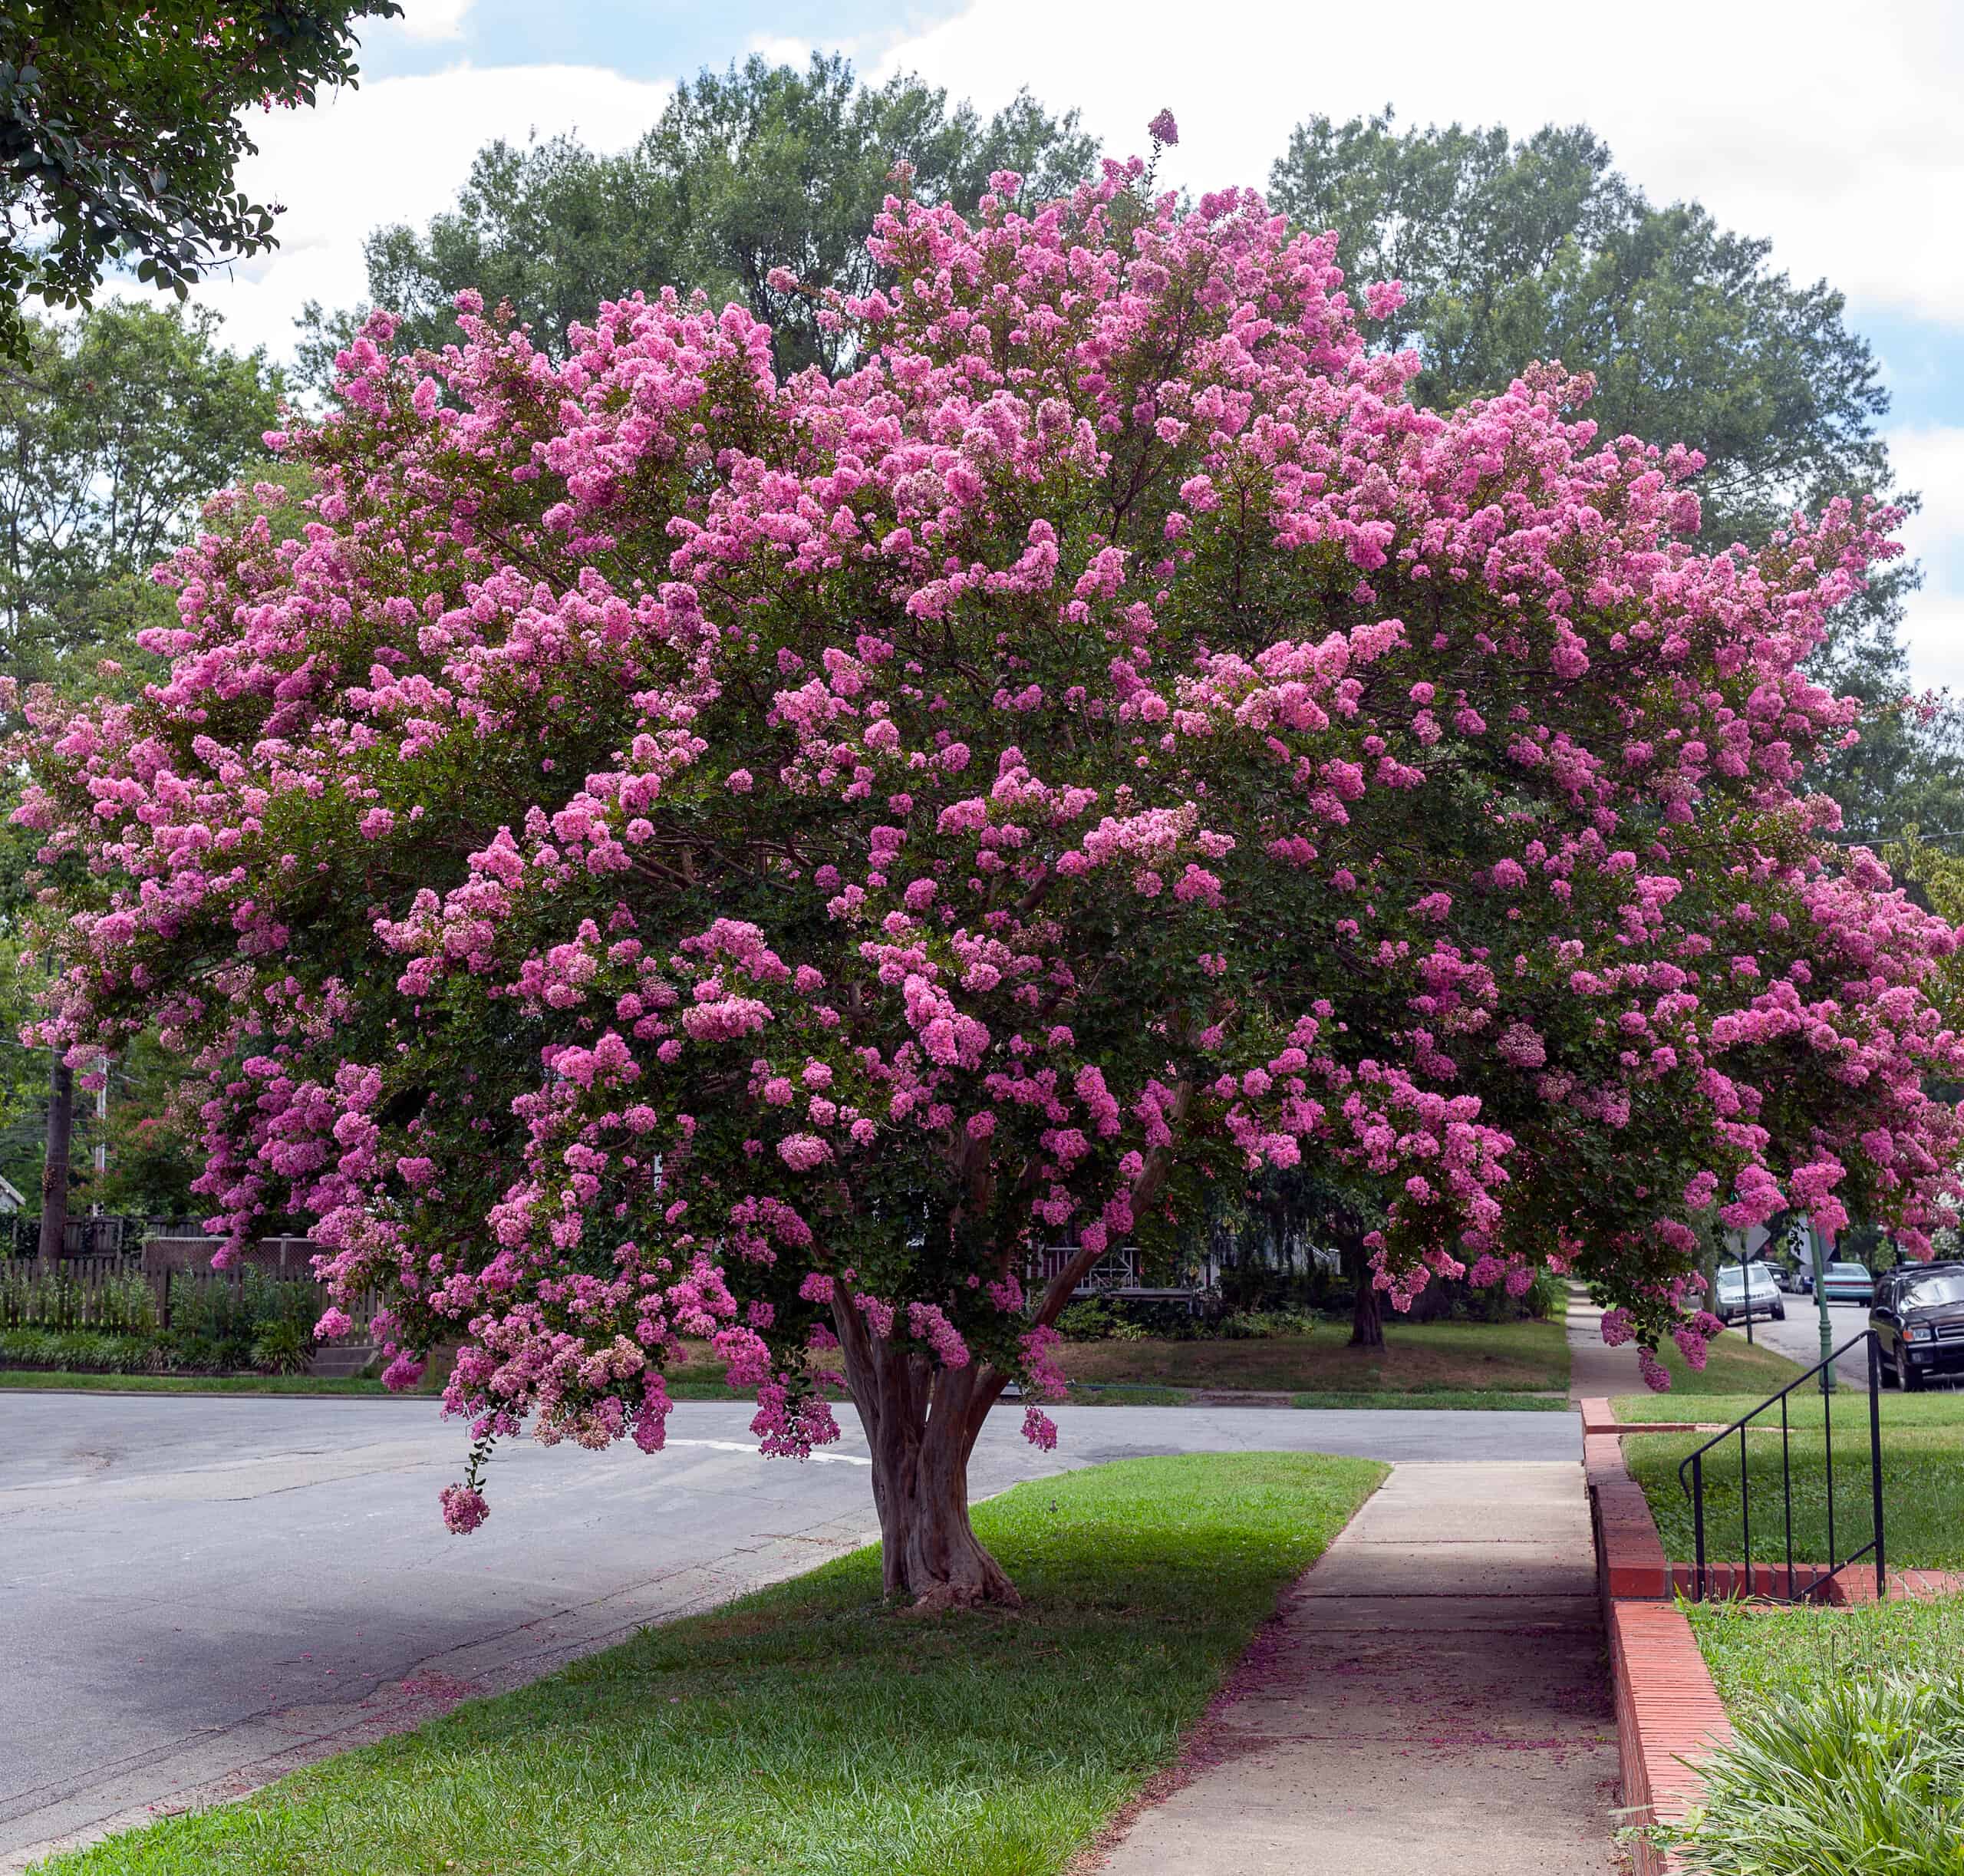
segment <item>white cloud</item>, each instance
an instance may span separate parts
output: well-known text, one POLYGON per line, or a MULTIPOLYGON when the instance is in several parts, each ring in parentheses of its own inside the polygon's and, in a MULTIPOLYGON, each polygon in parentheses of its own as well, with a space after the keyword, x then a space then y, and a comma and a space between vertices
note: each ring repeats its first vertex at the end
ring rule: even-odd
POLYGON ((1626 8, 1576 6, 1574 0, 1412 0, 1399 8, 1282 6, 1274 0, 1216 0, 1198 14, 1182 0, 1125 0, 1061 6, 1053 0, 974 0, 965 12, 895 46, 881 70, 913 69, 988 109, 1030 82, 1052 108, 1076 104, 1112 153, 1145 150, 1145 122, 1163 104, 1174 109, 1183 134, 1162 176, 1198 188, 1264 183, 1293 125, 1317 112, 1341 118, 1393 103, 1403 121, 1503 122, 1519 134, 1548 121, 1588 123, 1611 144, 1620 166, 1656 197, 1699 196, 1726 226, 1774 237, 1777 262, 1802 279, 1827 278, 1863 304, 1964 325, 1964 252, 1954 205, 1964 198, 1964 137, 1954 102, 1964 78, 1964 10, 1951 0, 1878 0, 1854 13, 1840 0, 1653 0, 1638 23, 1626 8))
POLYGON ((746 54, 760 55, 775 65, 789 66, 800 71, 808 65, 814 49, 812 41, 800 38, 761 34, 753 35, 746 43, 746 54))
POLYGON ((476 0, 404 0, 403 17, 391 22, 395 31, 413 41, 442 41, 461 38, 465 20, 476 0))
POLYGON ((437 74, 383 79, 328 96, 315 109, 255 117, 251 127, 260 152, 242 166, 240 186, 259 197, 283 202, 279 247, 203 285, 196 296, 223 314, 229 342, 242 348, 263 343, 275 357, 291 355, 294 320, 308 298, 337 307, 364 297, 361 240, 378 223, 421 223, 451 202, 480 145, 499 135, 517 141, 575 130, 593 147, 614 150, 631 142, 654 120, 671 93, 670 85, 630 81, 605 69, 568 66, 474 68, 465 64, 437 74))
POLYGON ((1921 492, 1923 506, 1902 531, 1905 545, 1924 565, 1924 588, 1908 602, 1905 634, 1914 674, 1920 684, 1946 686, 1964 694, 1964 427, 1926 426, 1894 430, 1888 437, 1892 459, 1902 486, 1921 492))

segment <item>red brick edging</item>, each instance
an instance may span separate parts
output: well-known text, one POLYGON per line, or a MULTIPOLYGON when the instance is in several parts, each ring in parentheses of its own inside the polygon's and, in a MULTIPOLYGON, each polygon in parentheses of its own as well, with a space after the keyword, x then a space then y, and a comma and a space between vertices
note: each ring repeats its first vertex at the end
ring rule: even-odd
MULTIPOLYGON (((1688 1622, 1673 1599, 1692 1588, 1690 1567, 1667 1561, 1643 1492, 1627 1472, 1621 1446, 1625 1434, 1704 1430, 1695 1423, 1617 1423, 1606 1399, 1582 1400, 1585 1469, 1615 1692, 1626 1823, 1636 1826, 1676 1822, 1699 1801, 1702 1789, 1694 1763, 1732 1739, 1732 1729, 1688 1622)), ((1707 1592, 1718 1596, 1793 1596, 1819 1581, 1827 1566, 1797 1562, 1790 1580, 1785 1565, 1718 1562, 1707 1564, 1707 1592)), ((1889 1578, 1890 1594, 1919 1599, 1964 1592, 1964 1574, 1935 1570, 1892 1570, 1889 1578)), ((1841 1607, 1875 1600, 1873 1572, 1847 1569, 1826 1584, 1820 1601, 1841 1607)), ((1666 1876, 1677 1861, 1645 1841, 1634 1852, 1639 1876, 1666 1876)))
MULTIPOLYGON (((1701 1797, 1700 1780, 1690 1763, 1732 1739, 1732 1729, 1689 1624, 1671 1597, 1675 1580, 1643 1493, 1624 1465, 1620 1428, 1605 1399, 1583 1400, 1584 1463, 1614 1688, 1626 1824, 1639 1828, 1681 1821, 1701 1797)), ((1639 1876, 1665 1876, 1677 1860, 1641 1838, 1632 1847, 1639 1876)))

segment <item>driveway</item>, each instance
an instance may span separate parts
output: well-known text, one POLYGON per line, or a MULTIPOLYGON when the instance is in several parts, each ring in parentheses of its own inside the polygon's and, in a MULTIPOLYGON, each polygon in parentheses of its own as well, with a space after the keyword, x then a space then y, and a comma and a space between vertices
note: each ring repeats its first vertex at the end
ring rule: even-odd
MULTIPOLYGON (((470 1539, 449 1538, 437 1518, 437 1490, 460 1474, 466 1439, 427 1401, 8 1393, 0 1396, 0 1871, 23 1868, 28 1855, 162 1811, 245 1791, 315 1757, 417 1723, 462 1700, 519 1684, 647 1624, 707 1607, 875 1538, 865 1439, 849 1414, 840 1444, 806 1464, 760 1459, 741 1404, 683 1403, 674 1410, 667 1451, 651 1459, 624 1445, 599 1454, 511 1442, 491 1462, 492 1519, 470 1539)), ((1044 1456, 1021 1440, 1013 1413, 994 1416, 970 1473, 977 1498, 1030 1477, 1119 1458, 1195 1451, 1305 1450, 1407 1460, 1577 1460, 1577 1423, 1554 1413, 1059 1407, 1059 1448, 1044 1456)))

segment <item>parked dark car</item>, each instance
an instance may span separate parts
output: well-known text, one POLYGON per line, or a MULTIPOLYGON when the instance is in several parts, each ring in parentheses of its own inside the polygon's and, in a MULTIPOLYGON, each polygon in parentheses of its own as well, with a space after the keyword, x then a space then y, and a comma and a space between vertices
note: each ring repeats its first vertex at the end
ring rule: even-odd
POLYGON ((1964 1375, 1964 1264, 1947 1264, 1899 1267, 1880 1282, 1869 1324, 1877 1337, 1884 1383, 1920 1391, 1934 1376, 1964 1375))

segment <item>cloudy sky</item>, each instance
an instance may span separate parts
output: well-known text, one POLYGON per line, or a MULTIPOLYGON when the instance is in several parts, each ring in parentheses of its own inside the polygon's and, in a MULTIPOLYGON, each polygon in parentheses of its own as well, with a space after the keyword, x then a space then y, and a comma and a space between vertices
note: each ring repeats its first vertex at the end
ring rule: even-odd
POLYGON ((625 145, 654 118, 676 77, 756 50, 800 61, 812 48, 845 51, 870 74, 910 69, 990 110, 1026 85, 1053 109, 1074 104, 1113 153, 1139 147, 1145 120, 1162 104, 1175 110, 1183 136, 1162 173, 1195 188, 1263 180, 1294 124, 1316 111, 1345 117, 1392 104, 1403 120, 1504 123, 1520 134, 1548 120, 1589 123, 1653 198, 1698 197, 1728 226, 1772 237, 1775 262, 1800 279, 1825 278, 1848 294, 1853 323, 1873 342, 1895 401, 1888 427, 1900 475, 1925 501, 1905 536, 1927 575, 1910 614, 1909 641, 1919 681, 1964 687, 1964 122, 1953 102, 1964 84, 1964 10, 1951 0, 1873 0, 1865 10, 1811 0, 1652 0, 1641 16, 1559 0, 1405 0, 1399 8, 1315 7, 1265 0, 729 0, 720 7, 648 0, 405 0, 407 18, 367 31, 361 85, 310 112, 259 120, 249 185, 285 204, 280 249, 204 289, 238 342, 289 353, 295 316, 307 298, 345 305, 362 296, 361 236, 379 220, 420 222, 448 202, 483 141, 574 130, 597 148, 625 145))

